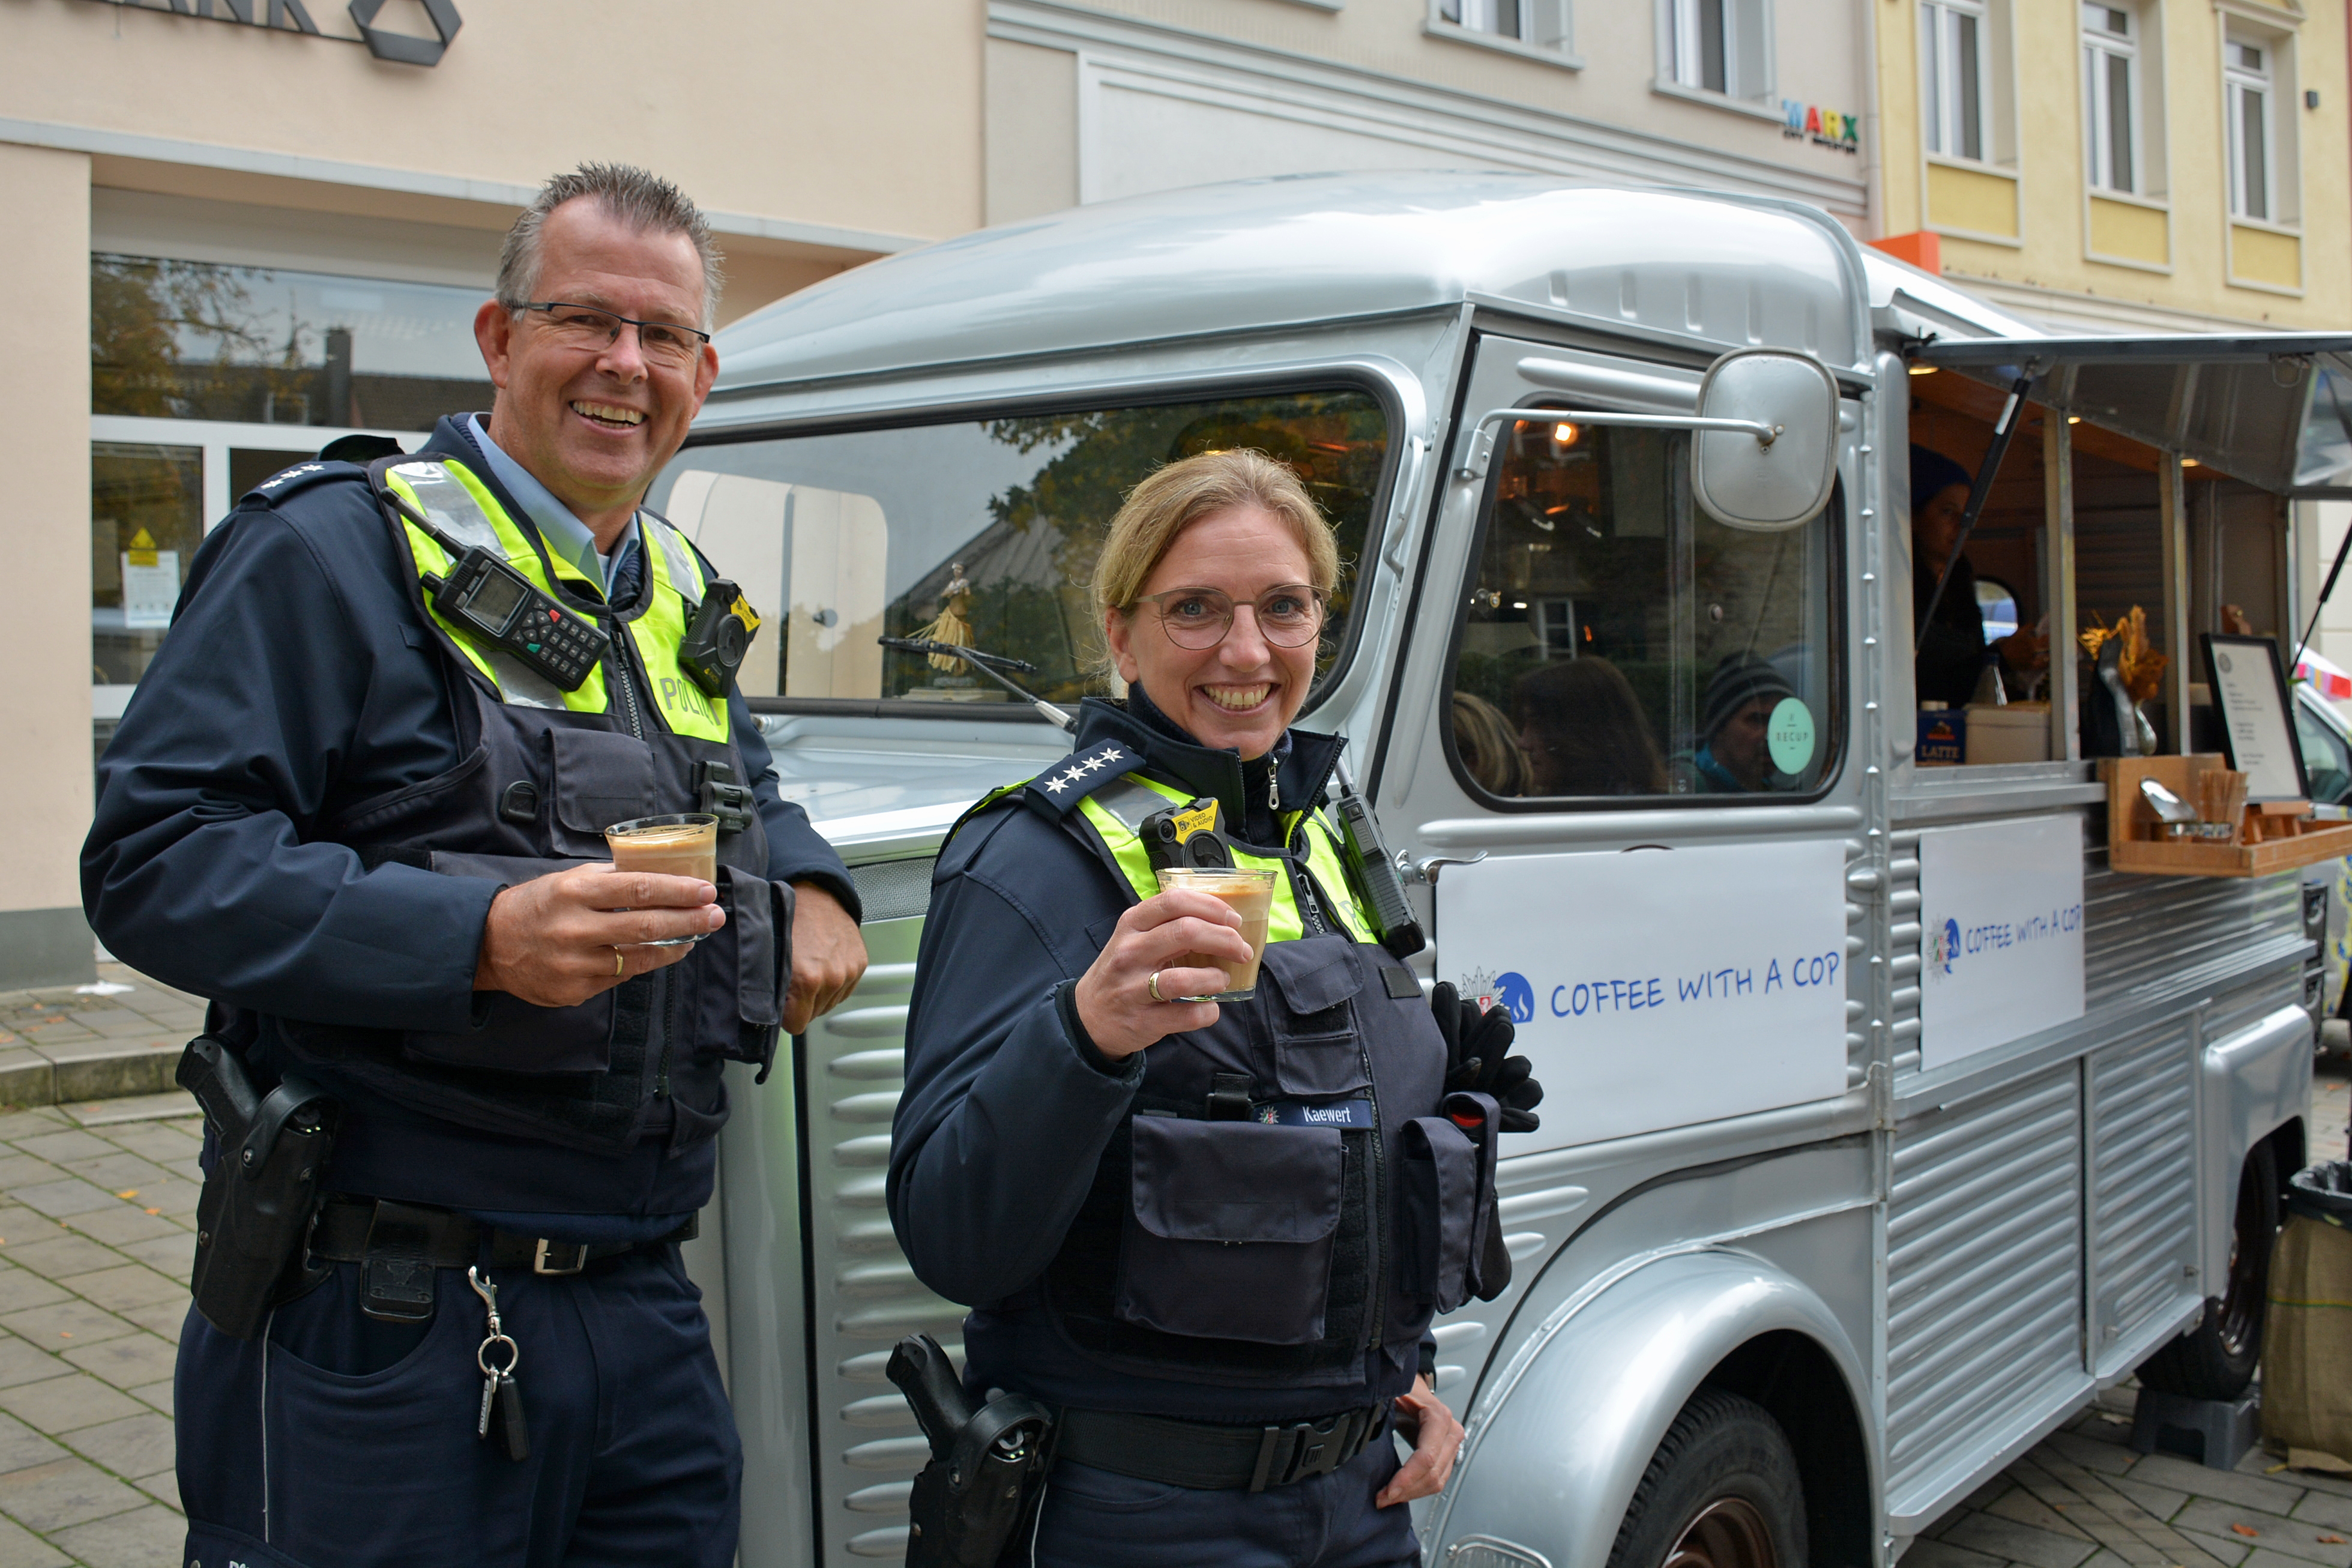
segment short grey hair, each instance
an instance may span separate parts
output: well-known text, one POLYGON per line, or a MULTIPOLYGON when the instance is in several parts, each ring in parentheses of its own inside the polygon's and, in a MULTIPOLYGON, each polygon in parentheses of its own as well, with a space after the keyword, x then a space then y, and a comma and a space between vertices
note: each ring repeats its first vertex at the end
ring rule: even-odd
POLYGON ((676 184, 647 171, 626 164, 587 162, 572 172, 550 178, 509 229, 503 245, 496 288, 497 301, 510 311, 521 310, 536 294, 544 225, 549 215, 565 203, 583 197, 594 199, 605 212, 638 233, 681 234, 688 237, 701 263, 705 293, 701 326, 708 331, 714 321, 724 282, 721 257, 704 216, 676 184))

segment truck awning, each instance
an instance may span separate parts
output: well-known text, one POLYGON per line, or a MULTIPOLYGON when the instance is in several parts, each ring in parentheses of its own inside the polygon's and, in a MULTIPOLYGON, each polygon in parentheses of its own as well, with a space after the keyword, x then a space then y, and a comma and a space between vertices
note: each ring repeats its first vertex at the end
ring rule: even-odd
POLYGON ((1914 353, 1916 362, 1963 374, 2007 391, 2021 377, 2032 381, 2029 398, 2159 449, 2171 451, 2265 489, 2294 497, 2352 498, 2352 334, 2250 333, 1932 341, 1914 353), (2074 370, 2071 392, 2059 395, 2060 371, 2074 370))

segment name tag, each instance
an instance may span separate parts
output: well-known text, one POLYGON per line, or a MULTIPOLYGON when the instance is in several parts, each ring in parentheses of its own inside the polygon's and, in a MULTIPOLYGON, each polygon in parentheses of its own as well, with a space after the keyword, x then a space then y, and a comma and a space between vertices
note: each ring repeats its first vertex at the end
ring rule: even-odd
POLYGON ((1372 1103, 1369 1100, 1355 1099, 1325 1104, 1311 1105, 1295 1101, 1263 1102, 1253 1107, 1253 1113, 1259 1122, 1268 1125, 1371 1129, 1375 1124, 1372 1103))

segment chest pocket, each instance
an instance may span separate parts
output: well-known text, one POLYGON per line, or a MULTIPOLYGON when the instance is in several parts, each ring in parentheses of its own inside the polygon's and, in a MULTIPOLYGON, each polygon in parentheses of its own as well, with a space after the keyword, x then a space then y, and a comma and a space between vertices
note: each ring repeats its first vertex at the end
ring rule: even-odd
POLYGON ((1132 1122, 1132 1185, 1119 1270, 1118 1314, 1128 1321, 1174 1334, 1284 1345, 1305 1344, 1322 1339, 1343 1193, 1343 1144, 1339 1130, 1139 1115, 1132 1122))
POLYGON ((1334 935, 1271 943, 1265 950, 1261 973, 1271 977, 1276 996, 1264 1011, 1273 1050, 1276 1082, 1284 1095, 1314 1098, 1349 1095, 1370 1087, 1355 1002, 1365 980, 1351 941, 1334 935))
POLYGON ((551 727, 546 731, 554 797, 554 817, 564 849, 599 858, 609 858, 603 830, 614 824, 656 813, 656 778, 653 753, 646 742, 627 734, 604 730, 551 727))

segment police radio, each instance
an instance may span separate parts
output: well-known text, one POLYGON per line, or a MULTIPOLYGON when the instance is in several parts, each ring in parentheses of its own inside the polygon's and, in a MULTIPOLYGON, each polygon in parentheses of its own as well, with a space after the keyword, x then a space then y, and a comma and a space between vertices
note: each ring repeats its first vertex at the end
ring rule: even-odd
POLYGON ((713 698, 722 697, 740 667, 761 621, 733 581, 713 579, 689 621, 678 652, 678 663, 701 689, 713 698))
POLYGON ((478 639, 499 647, 567 691, 578 689, 610 645, 610 637, 596 623, 545 594, 501 558, 478 546, 468 548, 452 563, 445 576, 422 578, 438 613, 478 639))

